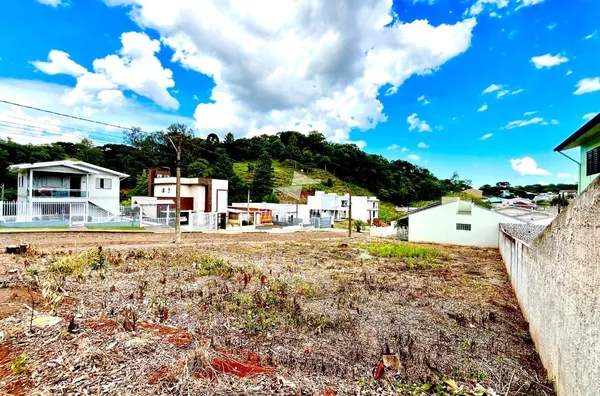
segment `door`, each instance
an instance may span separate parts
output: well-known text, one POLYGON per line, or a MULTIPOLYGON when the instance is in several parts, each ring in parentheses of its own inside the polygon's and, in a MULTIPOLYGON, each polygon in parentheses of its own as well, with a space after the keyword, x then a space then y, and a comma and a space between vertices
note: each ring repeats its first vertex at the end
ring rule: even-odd
POLYGON ((81 176, 72 176, 70 177, 69 188, 70 190, 68 194, 69 197, 81 197, 81 184, 82 180, 81 176))

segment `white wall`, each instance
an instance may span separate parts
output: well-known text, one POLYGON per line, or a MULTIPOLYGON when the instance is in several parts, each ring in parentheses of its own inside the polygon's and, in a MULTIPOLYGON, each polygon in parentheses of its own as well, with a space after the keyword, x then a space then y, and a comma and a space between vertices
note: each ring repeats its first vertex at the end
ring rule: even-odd
MULTIPOLYGON (((291 214, 294 218, 298 218, 304 220, 309 220, 309 209, 307 204, 297 204, 273 203, 258 203, 250 202, 250 208, 263 209, 267 209, 272 211, 273 221, 277 221, 282 222, 287 221, 291 214), (296 216, 296 210, 298 213, 296 216)), ((233 203, 232 206, 239 208, 245 208, 249 205, 247 202, 233 203)))
MULTIPOLYGON (((95 175, 89 175, 89 181, 87 181, 88 199, 91 202, 113 214, 119 214, 120 182, 119 177, 109 174, 100 173, 95 175), (96 185, 96 179, 111 179, 111 189, 99 189, 96 185)), ((86 181, 85 174, 82 178, 82 189, 85 189, 86 181)))
POLYGON ((212 179, 212 211, 215 212, 225 213, 227 210, 228 194, 223 194, 219 195, 219 190, 223 190, 228 191, 228 181, 219 179, 212 179))
POLYGON ((498 247, 499 231, 499 223, 523 223, 522 221, 495 213, 489 210, 471 204, 471 214, 458 214, 459 201, 457 201, 418 212, 409 216, 409 242, 428 242, 461 245, 488 247, 498 247), (471 231, 456 230, 456 223, 471 224, 471 231))

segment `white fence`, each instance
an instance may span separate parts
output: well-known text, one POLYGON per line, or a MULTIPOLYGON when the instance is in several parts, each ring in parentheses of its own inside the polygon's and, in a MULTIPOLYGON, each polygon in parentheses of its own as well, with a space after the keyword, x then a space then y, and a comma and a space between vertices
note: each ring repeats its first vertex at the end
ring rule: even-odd
POLYGON ((208 231, 217 230, 218 226, 218 213, 192 212, 189 215, 189 228, 194 231, 208 231))
POLYGON ((31 222, 50 222, 55 223, 62 222, 66 222, 70 225, 74 223, 81 223, 85 222, 87 209, 85 203, 78 202, 74 203, 26 202, 0 202, 0 223, 31 222))

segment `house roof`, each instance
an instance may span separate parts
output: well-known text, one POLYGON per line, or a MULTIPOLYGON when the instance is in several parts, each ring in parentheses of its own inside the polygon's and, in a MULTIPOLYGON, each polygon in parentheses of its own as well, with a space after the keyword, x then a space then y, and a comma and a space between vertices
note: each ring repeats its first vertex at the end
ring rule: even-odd
POLYGON ((65 160, 60 161, 43 162, 33 163, 27 163, 11 165, 8 168, 12 171, 35 169, 40 169, 48 167, 61 166, 70 168, 90 174, 106 173, 115 175, 121 178, 129 177, 129 175, 124 173, 119 172, 81 161, 65 160))
POLYGON ((600 113, 593 118, 574 133, 553 150, 558 152, 569 149, 578 147, 590 140, 600 135, 600 113))

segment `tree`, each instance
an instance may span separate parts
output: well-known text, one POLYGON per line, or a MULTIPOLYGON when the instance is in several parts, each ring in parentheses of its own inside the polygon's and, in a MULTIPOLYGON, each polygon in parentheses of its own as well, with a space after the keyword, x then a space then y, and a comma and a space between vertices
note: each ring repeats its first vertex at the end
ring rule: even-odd
POLYGON ((503 189, 509 189, 511 185, 509 182, 504 181, 502 182, 498 182, 496 183, 496 187, 503 189))
POLYGON ((144 169, 141 174, 136 177, 136 186, 129 191, 129 197, 136 196, 148 196, 148 184, 149 184, 147 171, 144 169))
POLYGON ((216 134, 212 133, 207 136, 206 140, 209 145, 214 146, 218 145, 220 141, 218 136, 216 134))
POLYGON ((228 190, 229 203, 239 201, 246 201, 246 194, 247 186, 243 182, 236 174, 233 168, 233 163, 227 154, 224 149, 219 148, 216 151, 219 157, 215 163, 211 168, 210 177, 217 179, 221 179, 228 180, 229 189, 228 190))
POLYGON ((290 137, 284 153, 285 158, 290 159, 295 161, 299 161, 301 157, 301 153, 298 147, 298 139, 295 132, 290 137))
POLYGON ((199 159, 187 166, 187 173, 189 177, 208 177, 210 173, 210 166, 209 162, 204 159, 199 159))
POLYGON ((266 197, 272 194, 274 182, 274 171, 272 167, 272 159, 265 150, 261 154, 259 161, 255 168, 254 179, 252 183, 251 190, 252 199, 256 202, 260 202, 264 201, 266 197))
POLYGON ((94 146, 91 140, 87 139, 83 139, 78 145, 78 151, 76 157, 77 159, 96 165, 100 166, 104 164, 104 158, 102 150, 98 147, 94 146))

